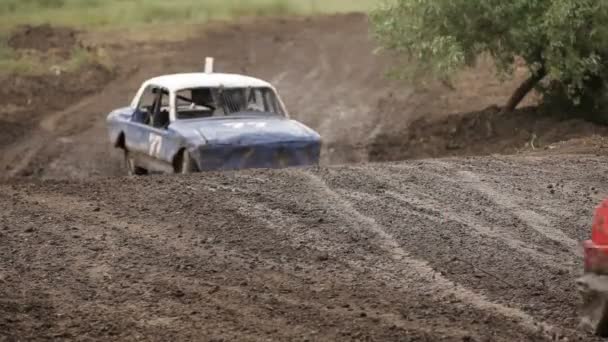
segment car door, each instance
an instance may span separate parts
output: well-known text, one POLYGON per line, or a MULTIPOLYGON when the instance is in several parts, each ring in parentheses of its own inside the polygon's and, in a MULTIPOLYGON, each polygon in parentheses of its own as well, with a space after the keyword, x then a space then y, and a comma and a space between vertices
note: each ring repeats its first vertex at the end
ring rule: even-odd
POLYGON ((135 99, 135 109, 125 129, 125 144, 131 156, 135 161, 137 166, 144 168, 150 171, 173 172, 172 159, 179 149, 180 137, 175 131, 169 129, 171 121, 171 96, 168 90, 156 85, 149 85, 139 92, 139 97, 135 99))
POLYGON ((144 163, 148 170, 152 170, 166 172, 173 172, 172 159, 177 150, 176 149, 179 138, 175 131, 169 129, 171 122, 171 115, 170 92, 162 88, 154 88, 151 93, 155 94, 153 104, 149 110, 150 114, 150 119, 145 127, 141 132, 140 139, 146 144, 142 146, 142 152, 146 159, 144 163))
POLYGON ((137 106, 126 129, 125 142, 127 148, 133 156, 135 158, 141 157, 141 155, 147 155, 149 150, 149 138, 151 117, 156 103, 158 95, 154 90, 156 87, 152 86, 148 86, 142 94, 137 104, 137 106))
POLYGON ((151 115, 151 119, 149 123, 147 141, 148 141, 147 150, 147 155, 152 158, 160 162, 168 162, 167 150, 167 146, 172 137, 171 133, 168 129, 171 122, 170 113, 169 92, 165 89, 160 88, 156 90, 157 94, 151 115))

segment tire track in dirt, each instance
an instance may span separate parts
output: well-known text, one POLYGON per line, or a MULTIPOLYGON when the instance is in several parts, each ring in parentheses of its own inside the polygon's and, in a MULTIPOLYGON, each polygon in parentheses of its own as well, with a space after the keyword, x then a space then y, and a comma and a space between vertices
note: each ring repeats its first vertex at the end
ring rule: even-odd
POLYGON ((570 252, 576 255, 582 255, 580 247, 580 243, 569 237, 559 230, 553 228, 548 219, 531 210, 522 208, 518 205, 504 193, 500 193, 486 184, 483 184, 475 174, 469 171, 460 171, 459 174, 472 187, 487 196, 502 208, 509 210, 515 214, 518 218, 524 222, 531 228, 543 235, 548 239, 564 245, 570 252))
MULTIPOLYGON (((185 246, 181 245, 174 240, 164 241, 160 244, 154 242, 150 235, 150 229, 156 226, 152 223, 139 223, 127 222, 101 211, 97 211, 92 214, 85 214, 91 211, 92 205, 80 198, 55 195, 29 195, 25 200, 33 205, 40 205, 60 213, 72 212, 76 211, 80 220, 88 222, 109 222, 123 229, 116 239, 123 238, 126 233, 132 240, 144 238, 147 243, 152 243, 158 251, 165 251, 160 254, 169 253, 183 258, 186 257, 185 246)), ((229 298, 208 298, 204 299, 210 302, 206 306, 213 306, 222 307, 224 311, 230 311, 232 315, 237 315, 242 326, 256 326, 260 329, 267 327, 269 331, 273 325, 289 325, 279 318, 273 318, 272 322, 256 317, 263 316, 263 312, 253 311, 242 305, 242 301, 248 295, 236 287, 227 288, 222 285, 222 291, 229 290, 240 295, 233 304, 229 298)), ((180 275, 171 280, 167 287, 179 287, 181 291, 200 292, 200 286, 215 286, 206 282, 202 282, 180 275)), ((279 300, 295 307, 299 307, 299 311, 293 308, 294 312, 300 311, 302 306, 320 309, 320 305, 313 303, 291 299, 284 295, 276 296, 268 293, 267 299, 271 298, 279 300)), ((158 283, 158 277, 164 270, 158 266, 148 266, 141 282, 158 283)), ((95 235, 102 226, 86 226, 79 230, 80 233, 91 234, 95 235)), ((59 289, 54 293, 56 297, 66 298, 66 292, 59 289)), ((325 310, 329 314, 339 316, 347 311, 337 309, 338 313, 325 310)), ((298 331, 296 329, 281 338, 294 337, 298 331)), ((163 318, 149 319, 158 323, 163 321, 163 318)), ((267 275, 260 283, 269 284, 267 275)), ((79 272, 78 264, 71 266, 76 268, 73 273, 79 272)), ((411 324, 406 326, 403 322, 399 325, 412 329, 411 324)), ((349 316, 355 316, 359 313, 348 312, 349 316)), ((114 258, 121 258, 115 255, 116 251, 111 251, 114 258)), ((128 251, 123 251, 124 255, 129 255, 128 251)), ((272 264, 268 265, 275 267, 279 264, 272 264)), ((268 260, 264 260, 264 264, 268 264, 268 260)), ((280 291, 273 291, 269 293, 277 293, 280 291)))
MULTIPOLYGON (((529 241, 526 235, 514 234, 532 249, 550 257, 545 260, 554 260, 555 269, 542 259, 532 259, 523 252, 509 248, 499 240, 471 233, 471 228, 458 224, 422 217, 436 215, 432 211, 404 206, 387 193, 397 191, 409 197, 412 190, 416 198, 421 190, 423 199, 430 196, 441 203, 440 210, 448 209, 452 206, 466 216, 473 216, 495 226, 505 219, 508 226, 502 229, 508 236, 520 231, 511 229, 509 216, 496 208, 496 204, 459 185, 457 177, 450 177, 452 171, 436 169, 434 161, 342 167, 339 171, 331 169, 322 171, 323 177, 333 190, 348 198, 353 188, 358 193, 351 201, 359 212, 375 219, 410 252, 417 257, 428 261, 433 268, 454 282, 463 284, 476 292, 484 294, 493 301, 520 309, 533 316, 551 324, 570 329, 576 329, 575 315, 578 298, 570 285, 580 269, 580 259, 568 251, 563 250, 548 239, 529 241), (385 172, 393 179, 392 183, 380 175, 385 172), (362 191, 371 195, 358 195, 362 191), (475 195, 475 199, 471 201, 470 194, 475 195), (509 285, 501 284, 503 278, 509 285), (540 244, 530 243, 539 240, 540 244), (436 172, 444 173, 436 176, 436 172)), ((474 170, 492 170, 492 166, 485 163, 488 159, 480 159, 474 170)), ((534 174, 519 180, 514 184, 533 184, 534 174)), ((456 171, 461 167, 459 160, 448 160, 456 171)), ((570 229, 575 227, 563 224, 555 229, 570 229)), ((532 208, 543 208, 537 205, 532 208)))
MULTIPOLYGON (((405 204, 408 210, 411 215, 430 222, 434 222, 438 227, 447 222, 456 223, 467 230, 471 228, 484 238, 491 238, 501 240, 516 253, 516 252, 527 254, 532 257, 540 263, 561 271, 568 271, 568 269, 559 264, 559 260, 552 260, 557 258, 529 247, 522 241, 488 228, 483 224, 470 217, 463 217, 455 213, 434 211, 432 208, 440 207, 438 204, 434 207, 425 205, 421 205, 422 202, 406 197, 404 194, 387 191, 384 198, 368 194, 363 195, 369 203, 385 200, 387 197, 393 200, 405 204), (434 213, 430 214, 424 213, 424 211, 434 213)), ((360 201, 362 196, 358 194, 344 192, 340 194, 347 198, 352 198, 353 200, 360 201)), ((496 277, 499 282, 503 282, 513 288, 515 285, 506 282, 500 278, 496 277)))
MULTIPOLYGON (((548 254, 536 250, 527 246, 525 242, 509 234, 506 234, 494 228, 488 227, 487 224, 476 219, 472 216, 452 211, 443 210, 432 215, 416 214, 427 220, 436 222, 439 226, 447 220, 452 221, 472 229, 487 238, 499 239, 516 252, 524 253, 540 262, 558 270, 566 270, 563 266, 559 264, 559 260, 548 254)), ((395 192, 387 192, 386 194, 403 203, 414 207, 421 206, 419 207, 428 210, 434 210, 431 208, 441 208, 440 204, 436 202, 423 202, 418 198, 414 201, 410 198, 404 196, 404 194, 395 192)), ((407 196, 413 196, 410 192, 407 196)))
POLYGON ((384 250, 403 268, 402 272, 407 276, 409 281, 415 283, 422 282, 428 291, 435 292, 439 298, 445 298, 451 295, 482 310, 492 312, 515 320, 524 327, 531 332, 536 333, 540 330, 547 332, 555 330, 555 328, 543 322, 539 322, 535 319, 522 311, 489 301, 482 295, 472 292, 458 284, 456 284, 444 277, 425 262, 414 258, 402 248, 395 238, 391 235, 373 219, 360 213, 346 200, 328 187, 326 183, 315 175, 305 174, 310 177, 311 186, 328 196, 333 205, 338 205, 352 220, 370 230, 378 236, 378 244, 384 250))
MULTIPOLYGON (((480 215, 471 215, 453 206, 453 201, 447 201, 442 197, 434 198, 428 190, 419 189, 411 183, 407 193, 399 192, 400 184, 394 181, 390 171, 383 169, 370 170, 366 168, 361 168, 357 170, 373 179, 380 179, 388 184, 394 191, 386 190, 384 194, 406 205, 412 214, 426 220, 435 222, 438 226, 450 221, 471 229, 466 230, 476 232, 487 238, 499 239, 515 252, 525 253, 539 262, 555 269, 565 271, 570 270, 563 263, 563 258, 554 256, 530 246, 530 242, 518 236, 511 231, 499 229, 494 223, 485 221, 480 215)), ((374 201, 382 201, 378 196, 371 195, 374 201)))
MULTIPOLYGON (((34 206, 41 206, 60 214, 76 212, 78 220, 88 223, 79 229, 82 239, 96 235, 103 229, 103 222, 110 222, 121 229, 119 234, 114 230, 109 235, 117 235, 113 239, 109 236, 103 241, 112 244, 127 237, 131 240, 145 238, 141 246, 149 245, 162 254, 169 253, 183 259, 187 258, 184 246, 173 240, 157 243, 153 237, 159 232, 156 224, 152 222, 135 223, 131 220, 125 221, 101 210, 90 211, 95 205, 81 198, 54 194, 47 195, 29 194, 24 200, 34 206)), ((250 296, 235 286, 227 287, 222 284, 222 291, 231 291, 240 298, 206 298, 210 302, 205 306, 216 306, 239 317, 239 324, 243 326, 256 326, 260 329, 277 325, 292 325, 291 332, 282 338, 293 338, 301 330, 307 331, 311 329, 300 329, 279 318, 273 318, 271 323, 258 317, 263 314, 258 307, 255 311, 243 306, 241 302, 250 296)), ((360 318, 359 312, 342 308, 328 308, 312 301, 300 299, 282 293, 280 289, 255 295, 277 306, 277 301, 294 307, 285 311, 300 312, 305 308, 318 311, 321 316, 328 316, 342 319, 345 314, 353 319, 360 318)), ((419 326, 420 322, 401 319, 399 315, 391 312, 372 313, 365 315, 373 321, 382 322, 389 327, 394 327, 426 335, 443 334, 468 336, 466 332, 451 328, 446 321, 445 328, 436 327, 437 321, 433 322, 433 329, 419 326)), ((207 287, 214 285, 206 281, 202 282, 186 276, 174 275, 165 287, 178 288, 187 294, 200 292, 200 286, 207 287)), ((102 283, 113 279, 108 275, 116 272, 107 266, 96 266, 94 270, 84 271, 93 283, 102 283), (100 277, 98 271, 105 274, 100 277), (95 273, 92 278, 90 272, 95 273)), ((159 266, 146 265, 146 273, 140 276, 139 282, 159 284, 158 275, 166 271, 159 266)), ((153 317, 140 318, 138 324, 157 326, 166 326, 180 317, 153 317)), ((110 252, 116 261, 130 255, 129 251, 123 249, 122 252, 115 250, 110 252), (123 255, 116 255, 117 251, 123 255)), ((77 262, 72 265, 75 274, 88 268, 88 262, 77 262)), ((258 283, 267 286, 273 282, 271 272, 263 275, 258 283)), ((121 312, 127 314, 132 311, 137 311, 137 303, 130 303, 121 312)), ((279 264, 255 258, 272 268, 276 268, 279 264)), ((65 298, 67 293, 61 290, 53 292, 56 297, 65 298)), ((96 304, 94 308, 108 312, 109 308, 104 308, 96 304)), ((5 189, 11 196, 20 196, 16 193, 5 189)), ((283 281, 292 281, 293 275, 283 281)), ((168 226, 163 228, 172 230, 168 226)))
MULTIPOLYGON (((376 189, 369 194, 369 190, 381 185, 380 193, 386 194, 388 188, 398 189, 400 192, 412 190, 402 181, 407 180, 417 187, 426 187, 426 194, 431 194, 438 199, 443 198, 447 202, 461 202, 466 205, 457 209, 465 213, 470 213, 482 208, 483 215, 479 218, 489 218, 489 222, 495 225, 498 221, 492 216, 486 216, 499 214, 499 217, 509 218, 503 214, 501 210, 495 210, 493 202, 484 199, 479 195, 458 185, 458 177, 442 177, 435 172, 443 172, 449 176, 453 172, 443 168, 438 171, 434 162, 430 161, 405 163, 395 165, 386 165, 382 164, 356 167, 341 167, 339 172, 332 169, 321 171, 322 178, 331 182, 332 186, 339 196, 350 198, 355 204, 360 212, 365 212, 367 216, 371 210, 371 217, 375 217, 386 223, 382 216, 386 216, 394 219, 408 219, 410 215, 402 216, 395 216, 395 212, 386 208, 380 208, 373 200, 379 203, 383 201, 393 207, 395 201, 386 195, 379 200, 375 197, 376 189), (421 178, 411 179, 408 173, 396 174, 392 177, 399 181, 395 183, 388 182, 382 177, 378 177, 376 173, 387 168, 389 169, 420 170, 413 174, 421 178), (456 193, 461 193, 466 190, 476 196, 475 202, 470 203, 453 195, 456 193), (434 192, 434 188, 425 183, 428 181, 440 184, 448 190, 456 190, 456 192, 434 192), (367 169, 374 170, 369 178, 365 177, 367 169), (451 179, 454 181, 447 181, 442 178, 451 179), (360 186, 366 183, 371 186, 360 186), (492 210, 486 211, 485 206, 492 210), (373 209, 375 207, 380 210, 373 209)), ((492 271, 496 271, 510 279, 514 266, 517 271, 510 284, 519 284, 516 288, 505 289, 500 287, 487 288, 488 281, 487 279, 480 283, 474 284, 474 288, 479 291, 490 294, 492 299, 504 303, 505 299, 514 296, 518 299, 505 301, 510 305, 526 308, 526 312, 538 314, 542 317, 550 317, 554 314, 546 314, 545 307, 554 308, 550 310, 558 310, 567 303, 567 307, 563 307, 564 313, 551 318, 551 322, 561 324, 561 320, 564 315, 571 315, 572 305, 577 302, 575 298, 570 299, 566 302, 561 299, 564 295, 571 297, 571 293, 567 291, 569 287, 568 279, 572 279, 575 275, 568 271, 564 272, 564 267, 546 268, 546 262, 530 263, 529 258, 522 258, 520 253, 507 252, 501 247, 497 255, 491 259, 501 261, 496 265, 492 265, 480 268, 492 271), (531 304, 527 298, 532 292, 536 296, 543 290, 542 298, 533 300, 531 304), (537 280, 533 274, 538 274, 540 269, 543 275, 537 280), (525 284, 520 285, 523 279, 534 279, 525 284), (545 285, 544 277, 551 279, 549 284, 545 285), (504 255, 510 255, 509 260, 502 261, 504 255)), ((567 270, 578 270, 578 263, 571 253, 561 254, 565 251, 551 249, 546 246, 539 250, 534 244, 530 246, 542 253, 550 255, 555 260, 560 260, 564 255, 563 264, 567 270)), ((449 266, 454 265, 448 260, 443 261, 439 260, 432 265, 438 265, 442 273, 448 270, 448 277, 459 282, 464 278, 460 277, 453 278, 449 266)), ((491 240, 478 238, 472 240, 476 242, 469 247, 468 255, 477 255, 479 248, 476 244, 481 243, 483 248, 491 240)), ((431 260, 437 256, 435 251, 442 248, 442 243, 425 252, 418 252, 419 247, 414 248, 419 256, 422 253, 425 260, 431 260)), ((306 198, 317 197, 315 191, 309 190, 307 186, 299 186, 298 197, 306 198)), ((290 181, 287 186, 293 186, 293 182, 300 184, 302 176, 296 173, 287 175, 290 181)), ((244 187, 243 195, 260 189, 244 187)), ((433 243, 435 241, 427 241, 427 237, 423 237, 420 244, 433 243)), ((521 184, 531 183, 530 179, 516 180, 521 184)), ((395 226, 391 223, 384 227, 390 229, 395 233, 395 226)), ((415 222, 423 227, 429 227, 428 222, 415 222)), ((386 267, 379 267, 374 270, 382 270, 383 274, 387 274, 386 267)), ((336 230, 336 233, 346 233, 351 231, 342 229, 336 230)), ((431 234, 441 234, 441 230, 432 229, 431 234)), ((453 236, 458 233, 445 231, 444 235, 453 236)), ((332 207, 325 199, 322 207, 332 207)), ((484 165, 485 160, 481 160, 479 164, 485 167, 489 166, 491 171, 491 165, 484 165)), ((276 194, 276 189, 266 189, 269 193, 276 194)), ((515 234, 510 228, 504 231, 509 234, 515 234)), ((454 169, 461 167, 459 162, 454 164, 454 169)), ((396 277, 386 276, 387 281, 396 277)), ((521 173, 515 168, 513 173, 521 173)), ((525 236, 519 237, 526 242, 525 236)), ((412 244, 406 241, 406 245, 410 246, 412 244)), ((259 184, 263 189, 267 186, 259 184)), ((575 327, 569 323, 567 327, 575 327)), ((470 277, 469 271, 464 272, 470 277)), ((550 240, 544 240, 543 245, 550 240)), ((489 282, 496 282, 493 278, 489 282)), ((559 164, 564 161, 555 161, 559 164)), ((562 176, 568 178, 568 174, 562 176)), ((554 246, 552 243, 547 246, 554 246)), ((416 234, 416 238, 421 237, 416 234)), ((470 259, 465 256, 465 260, 470 259)))
MULTIPOLYGON (((18 276, 11 277, 14 285, 23 292, 23 297, 28 299, 30 309, 20 306, 19 315, 13 317, 15 324, 2 325, 2 317, 0 313, 0 336, 6 336, 11 341, 11 331, 21 331, 12 338, 27 338, 31 340, 50 338, 70 338, 74 336, 70 331, 71 321, 76 316, 94 331, 101 327, 93 327, 95 320, 105 316, 105 324, 110 325, 119 324, 116 316, 125 311, 123 307, 115 308, 110 316, 104 306, 92 304, 89 300, 92 294, 84 279, 89 277, 85 269, 81 269, 80 256, 94 259, 92 250, 80 249, 78 254, 72 253, 80 241, 79 231, 86 224, 79 222, 66 221, 68 228, 53 221, 53 214, 37 203, 22 202, 19 197, 8 198, 10 191, 2 191, 0 197, 3 208, 9 208, 10 215, 3 216, 0 220, 6 227, 1 251, 3 255, 1 263, 19 271, 18 276), (40 316, 30 312, 41 306, 47 306, 54 313, 40 316), (28 320, 34 320, 33 324, 36 328, 32 330, 26 326, 20 328, 21 324, 27 324, 28 320), (62 312, 56 308, 68 306, 71 310, 62 312), (9 228, 26 226, 21 231, 9 228), (14 249, 12 254, 4 254, 8 249, 14 249), (92 309, 96 311, 94 319, 91 314, 92 309)), ((2 296, 4 303, 23 302, 12 294, 2 296)), ((85 327, 81 337, 90 336, 85 327)))
MULTIPOLYGON (((26 207, 50 207, 56 215, 84 224, 80 240, 88 241, 87 234, 95 234, 111 225, 114 239, 105 239, 122 248, 115 258, 104 261, 102 257, 83 253, 86 260, 75 269, 85 274, 90 289, 98 288, 101 280, 116 292, 117 300, 125 300, 126 309, 117 311, 118 316, 129 315, 138 319, 125 320, 142 332, 163 331, 158 338, 175 334, 187 336, 202 328, 224 338, 270 335, 280 339, 305 336, 334 340, 347 336, 372 337, 384 340, 485 340, 542 340, 539 332, 528 330, 519 318, 505 317, 493 307, 481 308, 451 293, 459 291, 459 285, 444 294, 445 278, 401 250, 394 238, 369 229, 369 217, 358 216, 349 209, 360 211, 333 189, 328 194, 321 190, 325 185, 325 176, 315 171, 284 170, 271 173, 264 171, 206 175, 202 177, 154 177, 106 180, 83 183, 57 182, 3 186, 2 192, 18 193, 28 201, 18 205, 26 207), (203 318, 200 308, 217 313, 217 319, 203 318), (122 285, 129 273, 137 281, 131 287, 122 285), (440 286, 429 285, 433 274, 440 279, 440 286), (488 326, 486 319, 500 322, 501 328, 488 326), (201 239, 217 239, 214 243, 196 244, 201 239), (200 312, 187 319, 183 314, 195 310, 200 312), (219 290, 211 296, 205 293, 219 286, 219 290), (141 313, 138 309, 152 310, 153 315, 141 313), (174 329, 189 326, 183 334, 174 329), (93 278, 86 266, 93 266, 93 278), (268 324, 260 324, 257 319, 264 319, 268 324), (204 305, 196 304, 201 300, 209 301, 204 305), (301 189, 294 197, 294 188, 301 189)), ((109 297, 104 314, 111 312, 112 303, 109 297)), ((81 247, 70 244, 70 256, 81 247)), ((93 300, 91 308, 103 305, 93 300)), ((63 281, 74 282, 72 275, 63 281)))
MULTIPOLYGON (((538 248, 545 248, 549 245, 552 249, 557 245, 562 247, 557 251, 561 254, 565 253, 571 256, 562 255, 558 257, 568 260, 573 255, 577 257, 582 257, 580 244, 575 240, 559 229, 554 229, 555 225, 550 225, 549 220, 545 214, 553 214, 553 217, 567 218, 571 215, 568 210, 558 211, 551 209, 557 205, 552 198, 550 202, 543 198, 547 205, 539 208, 529 199, 530 195, 525 193, 506 195, 501 194, 512 193, 514 189, 507 189, 495 190, 490 184, 502 185, 503 175, 492 175, 494 168, 494 160, 486 165, 492 170, 481 175, 475 175, 475 168, 464 166, 462 160, 428 160, 424 163, 431 168, 432 172, 429 176, 436 178, 437 184, 451 183, 451 187, 457 187, 466 195, 457 201, 452 201, 452 205, 460 206, 459 210, 465 210, 472 201, 485 205, 489 201, 496 205, 494 216, 502 216, 498 222, 488 222, 495 225, 499 223, 504 225, 503 230, 523 241, 538 248), (471 181, 463 175, 473 175, 475 180, 471 181), (534 211, 522 208, 526 205, 534 207, 534 211), (522 201, 520 206, 512 202, 517 200, 522 201), (503 196, 509 196, 513 198, 504 200, 503 196), (551 236, 554 231, 557 237, 551 236), (493 197, 485 192, 490 192, 493 197)), ((513 177, 510 187, 519 189, 517 184, 528 172, 520 172, 517 164, 513 164, 510 169, 519 176, 513 177)), ((543 193, 546 189, 546 185, 537 188, 535 184, 535 188, 528 188, 529 192, 543 193)), ((545 173, 541 178, 552 176, 563 178, 560 174, 545 173)), ((537 167, 531 174, 535 175, 539 172, 537 167)), ((478 211, 475 216, 480 216, 483 212, 478 211)), ((553 181, 557 184, 561 181, 553 181)), ((422 187, 420 191, 425 192, 422 187)), ((443 205, 451 205, 447 203, 443 205)))

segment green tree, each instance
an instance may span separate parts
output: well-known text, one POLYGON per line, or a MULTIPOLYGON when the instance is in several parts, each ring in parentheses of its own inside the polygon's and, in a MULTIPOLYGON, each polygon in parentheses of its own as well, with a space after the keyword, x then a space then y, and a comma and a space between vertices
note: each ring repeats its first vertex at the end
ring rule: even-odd
POLYGON ((551 84, 550 89, 559 89, 573 104, 592 97, 584 95, 604 89, 608 78, 608 1, 603 0, 393 0, 387 2, 371 14, 373 32, 382 46, 403 56, 403 61, 398 69, 401 76, 432 75, 447 80, 461 68, 474 65, 480 56, 489 54, 495 60, 499 76, 512 75, 515 58, 522 58, 532 75, 514 92, 503 111, 512 111, 535 86, 551 84))

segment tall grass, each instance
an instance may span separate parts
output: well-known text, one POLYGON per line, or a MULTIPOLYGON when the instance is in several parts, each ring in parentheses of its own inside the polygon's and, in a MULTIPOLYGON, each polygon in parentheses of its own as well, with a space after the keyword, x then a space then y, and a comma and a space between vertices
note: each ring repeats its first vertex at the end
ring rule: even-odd
POLYGON ((204 22, 210 19, 228 19, 241 16, 251 16, 293 14, 304 14, 325 13, 369 10, 381 0, 0 0, 0 29, 5 29, 20 24, 36 24, 47 23, 88 28, 101 26, 126 27, 137 25, 159 23, 195 23, 204 22))

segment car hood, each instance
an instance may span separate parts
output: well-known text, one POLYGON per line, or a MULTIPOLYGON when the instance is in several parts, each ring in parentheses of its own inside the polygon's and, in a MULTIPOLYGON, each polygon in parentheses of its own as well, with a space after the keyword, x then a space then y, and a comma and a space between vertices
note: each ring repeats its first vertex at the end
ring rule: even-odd
POLYGON ((238 145, 245 146, 277 143, 286 142, 311 142, 320 140, 320 136, 315 131, 296 121, 280 117, 264 117, 246 116, 242 117, 226 117, 176 121, 171 127, 192 143, 194 140, 203 140, 201 144, 224 145, 238 145))

